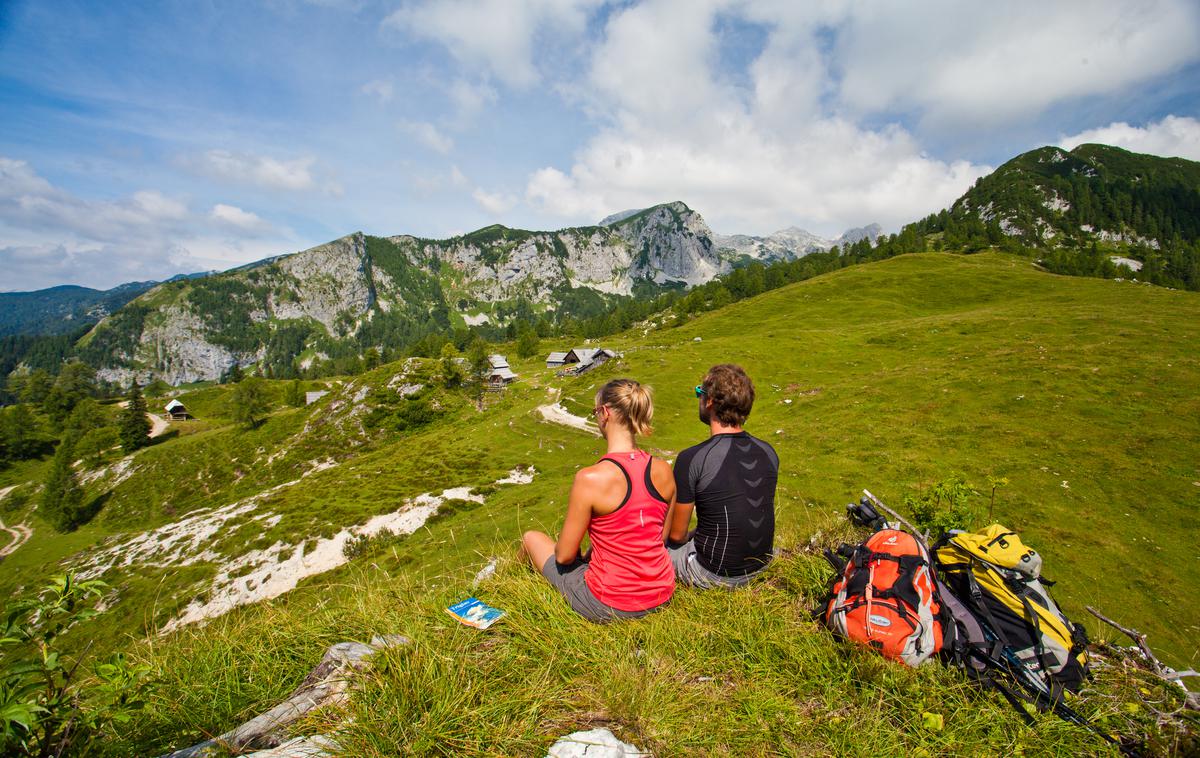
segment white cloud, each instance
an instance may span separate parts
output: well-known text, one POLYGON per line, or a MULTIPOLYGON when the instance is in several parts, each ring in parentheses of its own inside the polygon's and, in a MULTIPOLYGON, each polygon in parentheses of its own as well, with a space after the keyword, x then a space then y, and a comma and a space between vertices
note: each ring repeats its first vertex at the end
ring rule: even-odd
POLYGON ((600 4, 601 0, 526 0, 516 3, 505 0, 418 0, 408 3, 388 16, 383 23, 384 28, 440 42, 463 65, 489 73, 509 86, 530 87, 541 79, 534 61, 534 48, 540 33, 559 38, 581 34, 585 28, 589 12, 600 4))
POLYGON ((201 155, 183 159, 184 165, 213 178, 233 183, 253 185, 270 189, 299 191, 317 188, 317 182, 313 175, 314 157, 303 157, 287 160, 241 152, 235 152, 223 149, 212 149, 201 155))
POLYGON ((421 144, 439 153, 446 154, 450 152, 454 146, 453 140, 442 132, 431 123, 422 121, 402 121, 397 124, 401 131, 411 136, 421 144))
POLYGON ((132 205, 144 213, 148 219, 169 220, 179 220, 185 218, 188 213, 187 206, 181 202, 163 195, 155 191, 137 191, 132 196, 132 205))
POLYGON ((377 98, 382 103, 388 103, 393 99, 395 94, 393 81, 385 79, 376 79, 363 84, 360 88, 360 93, 377 98))
POLYGON ((481 188, 477 188, 472 192, 472 196, 479 205, 490 214, 497 216, 510 210, 517 204, 517 198, 509 194, 501 192, 491 193, 481 188))
POLYGON ((53 192, 51 185, 44 179, 36 174, 26 162, 7 158, 0 156, 0 198, 7 199, 16 198, 26 195, 34 195, 49 194, 53 192))
POLYGON ((463 79, 456 79, 448 89, 448 95, 451 101, 455 105, 459 118, 463 120, 468 120, 476 115, 486 107, 497 102, 498 94, 494 88, 485 83, 474 84, 463 79))
POLYGON ((798 130, 786 139, 756 129, 747 120, 723 135, 681 141, 675 134, 646 129, 611 131, 589 142, 568 173, 549 166, 531 175, 525 194, 533 206, 576 222, 592 222, 615 210, 680 199, 702 212, 717 231, 767 233, 802 221, 813 231, 833 235, 849 227, 878 221, 890 230, 948 205, 991 168, 962 161, 947 163, 922 155, 907 132, 897 128, 878 133, 865 131, 844 120, 821 120, 798 130))
POLYGON ((840 71, 839 102, 860 113, 915 110, 931 121, 952 125, 1014 122, 1064 100, 1117 93, 1151 77, 1166 74, 1197 58, 1200 50, 1200 6, 1189 0, 1138 0, 1038 2, 968 3, 957 0, 928 0, 924 2, 854 4, 829 15, 838 25, 832 56, 840 71))
POLYGON ((1084 131, 1075 135, 1062 137, 1057 144, 1070 150, 1083 143, 1099 143, 1117 146, 1139 153, 1146 153, 1166 157, 1180 157, 1200 162, 1200 121, 1190 117, 1180 117, 1171 115, 1140 128, 1124 122, 1115 122, 1107 126, 1084 131))
POLYGON ((85 200, 55 187, 34 172, 26 162, 0 156, 0 223, 29 231, 74 234, 82 238, 100 241, 121 240, 150 230, 178 228, 189 214, 184 203, 155 191, 139 191, 127 198, 112 200, 85 200))
MULTIPOLYGON (((1075 1, 1052 4, 1025 2, 986 5, 940 0, 895 4, 713 0, 648 0, 613 10, 592 55, 587 77, 570 91, 601 127, 576 153, 570 166, 548 165, 530 173, 524 195, 534 207, 575 222, 591 221, 615 210, 679 199, 702 211, 717 230, 764 233, 798 222, 828 235, 875 220, 891 230, 950 204, 991 167, 929 156, 912 130, 890 121, 905 113, 921 130, 996 129, 1081 97, 1111 96, 1200 59, 1200 6, 1181 0, 1118 0, 1100 5, 1075 1), (718 25, 729 20, 754 26, 763 35, 760 49, 742 46, 730 54, 718 25)), ((1087 137, 1142 145, 1144 150, 1194 154, 1194 122, 1167 120, 1140 131, 1116 123, 1087 137)))
POLYGON ((207 268, 184 248, 175 246, 160 247, 157 239, 153 242, 131 240, 120 244, 104 244, 68 242, 5 245, 0 242, 0 267, 6 272, 1 290, 33 290, 69 283, 101 289, 132 281, 162 280, 179 273, 194 273, 207 268))
POLYGON ((32 289, 70 282, 103 289, 125 281, 167 278, 172 275, 249 262, 270 255, 297 249, 301 243, 289 230, 275 230, 261 217, 230 204, 215 204, 208 213, 193 213, 185 202, 153 190, 141 190, 121 199, 94 199, 82 197, 50 183, 25 162, 0 156, 0 271, 4 271, 3 289, 32 289))
POLYGON ((214 205, 209 215, 213 219, 224 225, 243 231, 258 234, 271 230, 271 225, 256 214, 234 206, 219 203, 214 205))
MULTIPOLYGON (((927 156, 911 133, 896 125, 871 130, 820 106, 828 82, 817 46, 775 13, 776 24, 763 51, 747 62, 748 83, 740 86, 712 63, 718 58, 714 23, 720 4, 662 0, 615 11, 593 56, 587 85, 593 94, 589 107, 608 123, 578 151, 570 169, 546 166, 530 175, 525 195, 533 206, 575 222, 592 222, 612 211, 678 199, 701 211, 717 231, 769 232, 799 222, 830 235, 873 221, 892 229, 947 205, 990 168, 963 161, 945 162, 927 156)), ((772 9, 758 7, 760 17, 772 9)))

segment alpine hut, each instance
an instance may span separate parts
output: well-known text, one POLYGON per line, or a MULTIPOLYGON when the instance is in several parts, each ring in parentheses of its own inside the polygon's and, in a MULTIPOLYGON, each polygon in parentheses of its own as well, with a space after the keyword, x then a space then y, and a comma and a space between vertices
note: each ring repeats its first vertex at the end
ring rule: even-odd
POLYGON ((490 355, 489 360, 491 367, 487 380, 488 384, 493 387, 503 387, 516 380, 517 376, 510 368, 505 357, 500 355, 490 355))
POLYGON ((186 408, 178 399, 172 399, 165 407, 165 411, 168 417, 172 420, 185 420, 190 417, 186 408))
POLYGON ((611 350, 603 348, 575 348, 565 354, 564 360, 565 372, 575 375, 581 374, 605 363, 612 358, 616 357, 617 353, 611 350))

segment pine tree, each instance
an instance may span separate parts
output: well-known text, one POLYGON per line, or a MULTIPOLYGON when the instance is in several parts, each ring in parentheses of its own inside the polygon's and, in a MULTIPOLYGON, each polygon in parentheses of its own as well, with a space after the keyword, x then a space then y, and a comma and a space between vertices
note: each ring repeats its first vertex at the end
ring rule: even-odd
POLYGON ((305 396, 300 383, 299 379, 295 379, 288 384, 285 396, 285 402, 292 407, 302 407, 305 403, 305 396))
POLYGON ((122 447, 126 453, 131 453, 150 444, 149 434, 152 427, 151 423, 147 416, 147 406, 139 385, 134 381, 126 397, 126 407, 122 410, 118 422, 119 434, 122 447))
POLYGON ((73 465, 75 454, 76 436, 72 433, 65 436, 57 448, 45 483, 40 506, 40 513, 58 532, 70 531, 79 526, 83 519, 82 509, 83 493, 78 481, 73 465))
POLYGON ((539 345, 539 338, 537 333, 533 327, 527 322, 523 322, 518 329, 517 345, 516 346, 518 356, 522 358, 528 358, 532 357, 538 353, 539 345))
POLYGON ((3 444, 9 460, 21 460, 37 456, 40 445, 37 423, 26 404, 18 404, 7 409, 0 409, 4 411, 0 419, 0 434, 3 438, 3 444))
POLYGON ((37 369, 28 375, 19 397, 22 402, 37 405, 42 404, 53 386, 53 378, 43 369, 37 369))
POLYGON ((378 367, 381 363, 382 357, 379 350, 374 347, 370 347, 363 353, 363 363, 365 370, 371 370, 378 367))
POLYGON ((251 376, 245 378, 237 384, 233 393, 232 404, 233 416, 235 420, 247 428, 253 428, 258 425, 264 413, 266 401, 266 394, 263 380, 259 377, 251 376))
POLYGON ((468 349, 467 356, 471 380, 476 389, 476 399, 481 405, 485 389, 487 378, 491 371, 491 365, 486 343, 481 339, 477 338, 468 349))
POLYGON ((453 389, 461 386, 464 380, 464 371, 460 363, 459 353, 452 342, 447 342, 442 348, 440 355, 443 386, 453 389))

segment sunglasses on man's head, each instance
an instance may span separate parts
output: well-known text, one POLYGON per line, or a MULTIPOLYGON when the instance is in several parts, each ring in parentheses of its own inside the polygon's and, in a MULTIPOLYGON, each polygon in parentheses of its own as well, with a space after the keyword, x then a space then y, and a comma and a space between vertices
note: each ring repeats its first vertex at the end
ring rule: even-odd
POLYGON ((695 397, 699 398, 705 395, 706 392, 702 385, 698 385, 694 387, 695 397))

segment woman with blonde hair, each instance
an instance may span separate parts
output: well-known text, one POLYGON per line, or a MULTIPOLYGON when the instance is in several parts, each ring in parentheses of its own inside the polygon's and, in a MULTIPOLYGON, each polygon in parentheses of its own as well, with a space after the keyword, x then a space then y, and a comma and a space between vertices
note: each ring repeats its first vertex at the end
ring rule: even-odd
POLYGON ((649 435, 653 411, 650 389, 631 379, 617 379, 604 384, 595 397, 594 417, 607 443, 607 451, 600 461, 577 472, 571 489, 564 523, 557 542, 541 531, 527 531, 523 537, 523 550, 533 565, 565 597, 573 610, 591 621, 602 622, 624 618, 638 618, 664 606, 672 596, 675 585, 674 571, 663 541, 663 525, 676 488, 670 465, 637 448, 635 437, 649 435), (588 557, 579 554, 585 532, 592 543, 588 557))

